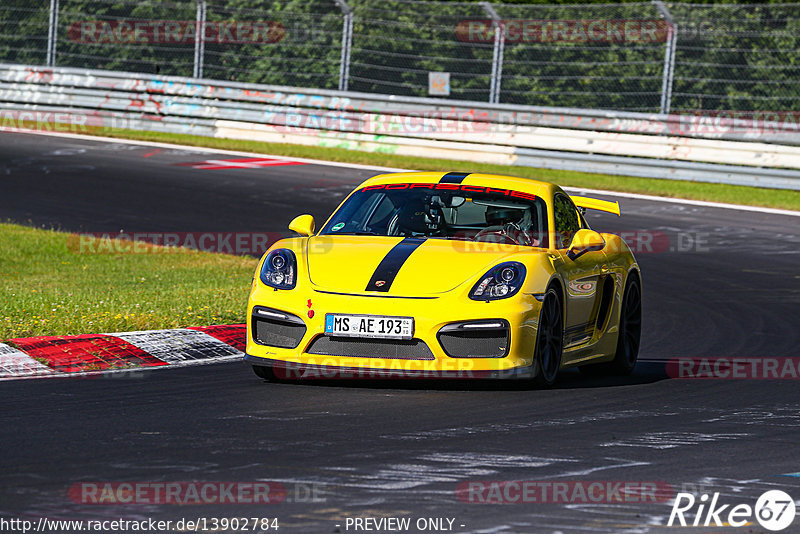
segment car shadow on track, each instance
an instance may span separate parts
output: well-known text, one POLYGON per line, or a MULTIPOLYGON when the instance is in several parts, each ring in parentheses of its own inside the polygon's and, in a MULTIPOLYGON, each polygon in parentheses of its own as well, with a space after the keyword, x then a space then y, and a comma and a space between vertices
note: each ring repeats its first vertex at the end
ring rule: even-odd
MULTIPOLYGON (((486 379, 453 379, 431 378, 424 379, 410 378, 391 379, 379 378, 344 379, 336 378, 326 378, 317 376, 309 379, 280 380, 269 383, 301 385, 316 387, 335 387, 369 389, 432 390, 473 391, 520 391, 540 389, 530 380, 520 379, 508 380, 486 379)), ((637 365, 634 373, 629 376, 597 376, 587 375, 575 369, 568 369, 561 372, 556 383, 551 389, 560 390, 615 387, 650 384, 670 378, 666 372, 664 362, 640 361, 637 365)))

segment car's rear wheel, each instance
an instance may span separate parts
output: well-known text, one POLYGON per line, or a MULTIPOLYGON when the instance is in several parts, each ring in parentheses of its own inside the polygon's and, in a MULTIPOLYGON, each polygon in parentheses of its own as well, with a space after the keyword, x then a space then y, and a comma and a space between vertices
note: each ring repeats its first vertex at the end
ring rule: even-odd
POLYGON ((274 371, 272 367, 266 366, 257 365, 253 365, 252 367, 255 374, 259 377, 266 380, 270 381, 274 381, 277 379, 274 371))
POLYGON ((611 371, 617 374, 628 375, 632 373, 638 359, 641 335, 641 292, 638 277, 633 273, 629 276, 623 296, 623 304, 620 316, 618 343, 614 360, 610 364, 611 371))
POLYGON ((558 292, 552 286, 546 293, 543 301, 537 333, 534 362, 537 371, 534 381, 537 386, 548 388, 554 386, 561 364, 563 349, 563 316, 561 302, 558 292))

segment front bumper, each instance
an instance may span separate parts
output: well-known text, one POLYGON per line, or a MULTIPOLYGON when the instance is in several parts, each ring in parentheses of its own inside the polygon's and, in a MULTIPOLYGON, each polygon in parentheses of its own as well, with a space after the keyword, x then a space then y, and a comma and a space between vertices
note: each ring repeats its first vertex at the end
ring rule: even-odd
POLYGON ((245 360, 253 364, 273 367, 278 373, 285 372, 287 378, 300 378, 313 376, 347 378, 369 377, 382 378, 510 378, 530 376, 539 314, 541 304, 532 294, 519 294, 507 299, 488 302, 471 300, 464 295, 454 292, 431 298, 339 294, 313 289, 276 290, 258 285, 251 294, 248 307, 247 347, 245 360), (414 347, 409 347, 410 343, 376 343, 367 350, 358 349, 359 354, 337 355, 330 338, 325 335, 325 316, 329 313, 414 317, 414 347), (459 323, 484 323, 488 320, 501 322, 508 327, 508 340, 500 354, 487 357, 486 347, 474 349, 484 357, 455 357, 448 355, 447 346, 453 354, 453 344, 444 343, 440 335, 459 323), (283 333, 292 332, 294 336, 265 339, 260 333, 261 344, 255 341, 254 311, 264 309, 286 315, 283 333))

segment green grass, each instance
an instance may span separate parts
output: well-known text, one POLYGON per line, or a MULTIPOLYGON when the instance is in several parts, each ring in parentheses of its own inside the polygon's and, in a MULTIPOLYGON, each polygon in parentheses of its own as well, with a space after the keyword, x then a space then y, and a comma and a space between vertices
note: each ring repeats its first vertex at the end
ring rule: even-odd
POLYGON ((564 186, 581 187, 728 203, 768 207, 800 211, 800 191, 781 190, 698 182, 642 178, 488 164, 364 152, 339 148, 296 145, 239 140, 210 138, 190 135, 101 128, 87 128, 84 133, 120 138, 174 143, 195 146, 279 155, 292 157, 420 170, 480 172, 511 175, 549 181, 564 186))
POLYGON ((244 322, 246 301, 257 259, 226 255, 150 246, 145 253, 79 253, 74 245, 75 236, 67 233, 0 223, 0 295, 0 339, 45 335, 64 335, 238 323, 244 322))

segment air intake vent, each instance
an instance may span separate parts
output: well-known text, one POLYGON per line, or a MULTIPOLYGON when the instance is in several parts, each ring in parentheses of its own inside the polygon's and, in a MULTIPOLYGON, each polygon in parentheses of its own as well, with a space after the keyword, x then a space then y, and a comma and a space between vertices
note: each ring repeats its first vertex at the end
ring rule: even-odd
POLYGON ((339 338, 324 335, 315 339, 306 352, 310 354, 353 357, 419 360, 435 360, 434 356, 425 342, 419 339, 404 340, 339 338))
POLYGON ((439 330, 438 339, 443 349, 448 356, 455 358, 499 358, 507 356, 509 343, 509 329, 507 321, 497 320, 457 323, 451 324, 443 327, 439 330))
POLYGON ((305 334, 306 330, 305 322, 297 316, 276 310, 256 306, 253 310, 252 323, 252 329, 254 341, 259 344, 281 348, 296 348, 305 334))

